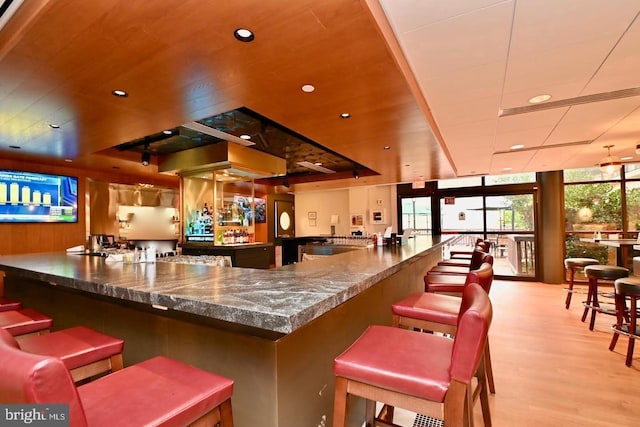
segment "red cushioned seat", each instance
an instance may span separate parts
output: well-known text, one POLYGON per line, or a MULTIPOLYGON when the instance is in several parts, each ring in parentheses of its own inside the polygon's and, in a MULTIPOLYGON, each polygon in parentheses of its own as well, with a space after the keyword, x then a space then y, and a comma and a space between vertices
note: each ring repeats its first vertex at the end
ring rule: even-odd
POLYGON ((187 425, 231 398, 233 387, 233 381, 209 372, 203 371, 163 356, 159 356, 129 367, 88 384, 78 387, 78 393, 85 410, 88 425, 97 427, 157 425, 187 425), (122 399, 123 391, 129 389, 134 383, 139 392, 127 394, 127 399, 122 399), (118 401, 118 406, 112 405, 112 401, 118 401))
POLYGON ((451 381, 451 356, 454 344, 453 340, 430 334, 421 334, 408 330, 378 325, 371 325, 354 344, 334 361, 334 375, 363 382, 375 386, 439 402, 443 401, 451 381), (395 349, 392 354, 388 349, 395 349))
POLYGON ((234 381, 162 356, 156 357, 106 376, 79 387, 75 386, 63 362, 58 358, 28 353, 9 345, 5 340, 0 340, 0 358, 3 362, 0 366, 0 401, 4 403, 49 403, 68 404, 70 409, 70 425, 98 427, 158 425, 167 426, 183 426, 198 422, 202 425, 215 425, 219 422, 221 427, 233 427, 231 399, 234 381))
POLYGON ((46 332, 52 327, 53 319, 33 309, 27 308, 27 309, 4 311, 0 313, 0 327, 8 331, 14 336, 18 336, 33 333, 39 333, 46 332))
POLYGON ((124 341, 119 338, 113 337, 83 326, 79 326, 58 331, 47 334, 24 337, 18 344, 20 349, 26 352, 60 358, 71 372, 74 381, 79 381, 99 374, 122 369, 123 365, 122 356, 124 341))
POLYGON ((22 308, 22 304, 18 301, 12 300, 8 298, 4 297, 0 297, 0 312, 4 311, 15 310, 19 310, 22 308))
MULTIPOLYGON (((486 425, 490 425, 488 402, 482 359, 492 315, 491 304, 485 291, 478 284, 472 283, 465 288, 457 322, 458 333, 453 340, 440 335, 428 334, 393 327, 372 325, 346 350, 334 360, 334 373, 336 377, 333 427, 342 427, 346 424, 347 397, 350 393, 369 400, 397 406, 420 414, 443 419, 446 426, 459 426, 468 424, 472 415, 474 396, 480 396, 486 425), (478 379, 475 392, 471 386, 472 380, 477 375, 478 379)), ((366 424, 373 425, 375 405, 367 404, 366 424)), ((387 424, 393 420, 384 419, 387 424)))

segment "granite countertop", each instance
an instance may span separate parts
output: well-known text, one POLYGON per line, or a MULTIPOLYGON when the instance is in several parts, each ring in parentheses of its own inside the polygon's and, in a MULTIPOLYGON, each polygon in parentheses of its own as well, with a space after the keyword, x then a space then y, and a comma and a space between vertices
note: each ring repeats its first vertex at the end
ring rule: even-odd
POLYGON ((382 247, 351 251, 324 258, 268 270, 174 263, 135 264, 107 263, 103 257, 61 253, 46 253, 0 256, 0 269, 12 275, 34 279, 55 285, 134 302, 151 305, 283 334, 290 333, 373 285, 434 250, 439 250, 448 237, 417 236, 404 245, 390 248, 382 247))

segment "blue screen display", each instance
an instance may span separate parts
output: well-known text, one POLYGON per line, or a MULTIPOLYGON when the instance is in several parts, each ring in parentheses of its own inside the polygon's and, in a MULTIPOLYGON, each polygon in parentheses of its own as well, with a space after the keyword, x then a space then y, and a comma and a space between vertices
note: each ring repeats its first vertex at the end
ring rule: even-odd
POLYGON ((0 170, 0 222, 78 222, 77 212, 78 196, 78 181, 76 177, 53 175, 38 173, 4 170, 0 170))

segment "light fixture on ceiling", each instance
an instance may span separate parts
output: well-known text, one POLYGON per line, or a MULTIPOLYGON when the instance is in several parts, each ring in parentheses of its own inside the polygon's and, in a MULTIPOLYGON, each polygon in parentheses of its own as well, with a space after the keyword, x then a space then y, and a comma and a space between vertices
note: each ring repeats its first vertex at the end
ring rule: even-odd
POLYGON ((149 146, 147 145, 145 145, 142 154, 141 159, 141 163, 143 166, 147 166, 150 164, 151 154, 149 150, 149 146))
POLYGON ((309 84, 304 84, 301 89, 302 89, 303 92, 307 93, 311 93, 315 91, 315 87, 313 85, 309 84))
POLYGON ((602 147, 607 149, 607 156, 600 161, 599 165, 601 172, 605 173, 610 175, 620 170, 622 163, 620 159, 616 156, 612 156, 610 153, 610 149, 615 145, 609 145, 602 147))
POLYGON ((543 94, 532 97, 528 101, 529 103, 534 104, 538 104, 549 100, 550 98, 551 100, 551 95, 547 94, 543 94))
POLYGON ((353 172, 353 176, 356 180, 359 179, 359 173, 357 169, 354 169, 353 172))
POLYGON ((346 113, 341 113, 340 116, 342 119, 347 119, 351 117, 350 113, 344 112, 346 113))
POLYGON ((112 93, 114 96, 121 97, 128 97, 128 93, 126 91, 117 89, 118 90, 113 90, 112 93))
POLYGON ((254 34, 250 30, 243 28, 239 28, 234 31, 234 37, 238 40, 244 42, 250 42, 254 40, 255 38, 254 34))
POLYGON ((520 150, 526 147, 525 146, 524 144, 517 144, 510 147, 511 150, 520 150))
POLYGON ((59 125, 54 123, 50 123, 49 126, 50 128, 55 129, 59 129, 60 127, 59 125))

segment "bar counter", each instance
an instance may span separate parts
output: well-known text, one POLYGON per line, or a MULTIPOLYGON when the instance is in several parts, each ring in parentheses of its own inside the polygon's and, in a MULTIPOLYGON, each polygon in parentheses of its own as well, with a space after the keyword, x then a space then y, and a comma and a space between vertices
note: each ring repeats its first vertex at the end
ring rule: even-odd
POLYGON ((234 379, 236 384, 232 401, 237 426, 297 427, 303 425, 315 426, 331 420, 333 392, 332 361, 371 323, 391 324, 390 303, 413 292, 423 290, 422 276, 441 258, 443 245, 448 238, 420 236, 401 246, 359 249, 324 258, 268 270, 171 263, 139 264, 110 263, 101 257, 54 253, 0 256, 0 269, 5 272, 5 294, 54 317, 54 330, 82 324, 125 339, 125 366, 159 354, 166 355, 234 379))

